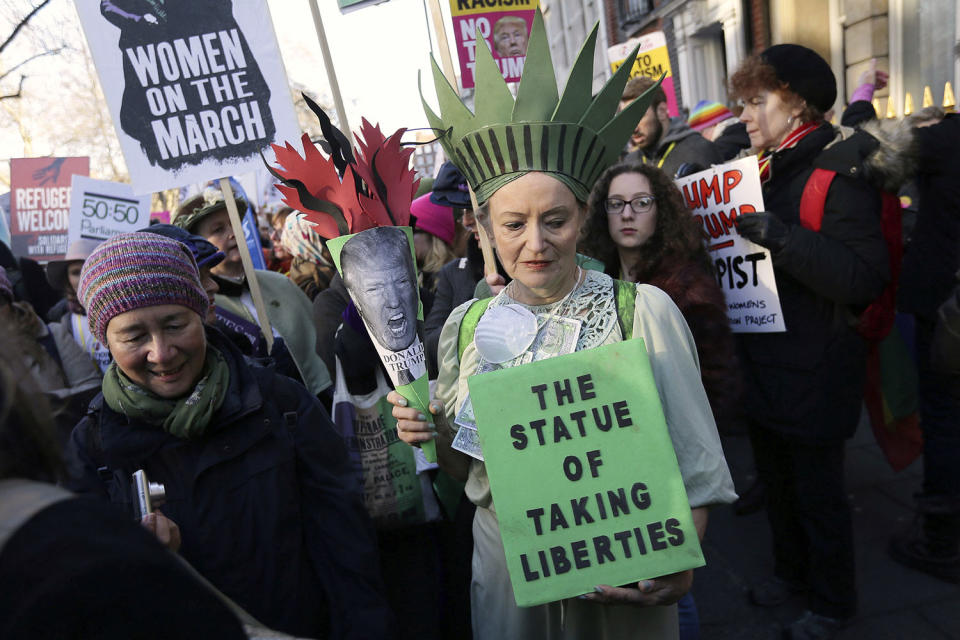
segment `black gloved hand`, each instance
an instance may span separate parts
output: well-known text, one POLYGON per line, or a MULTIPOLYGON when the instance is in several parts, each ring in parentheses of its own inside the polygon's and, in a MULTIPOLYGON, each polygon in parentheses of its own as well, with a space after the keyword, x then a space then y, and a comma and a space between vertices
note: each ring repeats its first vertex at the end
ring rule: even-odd
POLYGON ((755 212, 738 215, 735 221, 740 235, 768 249, 773 252, 777 252, 783 249, 787 242, 790 229, 776 215, 769 212, 755 212))

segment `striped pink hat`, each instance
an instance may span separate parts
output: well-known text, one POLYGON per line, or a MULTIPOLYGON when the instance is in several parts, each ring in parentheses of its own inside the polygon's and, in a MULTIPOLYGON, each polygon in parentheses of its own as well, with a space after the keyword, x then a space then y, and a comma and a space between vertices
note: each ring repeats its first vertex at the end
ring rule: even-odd
POLYGON ((90 330, 102 344, 107 344, 106 329, 111 319, 120 314, 141 308, 162 305, 181 305, 194 311, 203 318, 209 308, 209 300, 201 284, 195 260, 189 250, 181 243, 161 235, 144 233, 127 233, 114 236, 97 247, 86 260, 82 269, 78 289, 79 300, 87 311, 90 330))
POLYGON ((691 113, 688 122, 689 126, 696 131, 701 131, 709 126, 716 125, 730 118, 735 117, 733 113, 725 106, 717 102, 710 102, 703 100, 698 103, 691 113))

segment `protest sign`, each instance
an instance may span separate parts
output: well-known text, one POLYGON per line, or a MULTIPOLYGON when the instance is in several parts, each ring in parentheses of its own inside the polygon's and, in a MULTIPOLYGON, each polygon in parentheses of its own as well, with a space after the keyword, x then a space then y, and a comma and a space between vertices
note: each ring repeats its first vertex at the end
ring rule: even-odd
POLYGON ((539 0, 515 0, 493 3, 486 0, 450 0, 451 12, 456 44, 461 70, 461 83, 464 88, 474 88, 474 72, 478 32, 493 53, 493 57, 505 80, 509 82, 518 82, 522 74, 533 17, 539 0))
POLYGON ((150 196, 134 197, 132 186, 128 184, 92 179, 84 176, 74 176, 72 183, 68 245, 82 238, 105 240, 119 233, 133 232, 150 224, 150 196))
POLYGON ((167 210, 162 211, 154 211, 150 213, 150 224, 171 224, 171 212, 167 210))
POLYGON ((697 567, 704 563, 686 494, 643 341, 635 339, 471 377, 467 380, 517 606, 531 606, 591 592, 597 584, 621 585, 697 567))
POLYGON ((770 251, 739 235, 734 220, 737 215, 764 210, 757 158, 752 155, 675 181, 683 194, 686 204, 701 224, 708 248, 715 265, 719 284, 724 292, 732 331, 743 333, 782 332, 786 330, 779 299, 770 251))
POLYGON ((11 158, 11 197, 10 201, 11 249, 15 255, 41 261, 60 260, 67 251, 69 218, 71 206, 71 181, 74 175, 89 175, 89 157, 73 157, 59 158, 43 157, 39 158, 11 158))
POLYGON ((10 244, 9 218, 10 197, 10 193, 9 192, 0 196, 0 241, 7 245, 9 248, 10 244))
POLYGON ((349 391, 342 367, 338 358, 331 417, 348 451, 355 470, 363 479, 363 496, 366 509, 378 529, 423 523, 425 514, 423 494, 418 475, 414 449, 398 438, 396 420, 392 414, 393 406, 385 399, 390 389, 381 372, 376 372, 377 385, 369 394, 353 395, 349 391))
POLYGON ((259 154, 278 138, 294 139, 298 127, 266 0, 206 2, 174 1, 138 4, 139 10, 121 8, 117 3, 77 1, 76 6, 117 132, 136 193, 140 194, 248 171, 262 162, 259 154))
POLYGON ((659 31, 646 34, 626 41, 608 48, 608 60, 614 72, 621 66, 627 57, 639 43, 640 47, 630 74, 630 78, 642 75, 656 80, 666 73, 661 86, 666 95, 669 115, 673 117, 679 116, 679 111, 675 93, 674 80, 666 40, 663 32, 659 31))

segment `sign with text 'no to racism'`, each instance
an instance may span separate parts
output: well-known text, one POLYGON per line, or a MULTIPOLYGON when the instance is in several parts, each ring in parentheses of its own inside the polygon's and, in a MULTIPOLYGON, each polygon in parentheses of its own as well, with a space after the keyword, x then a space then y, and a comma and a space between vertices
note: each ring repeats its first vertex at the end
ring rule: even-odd
POLYGON ((781 332, 786 331, 769 250, 739 235, 734 220, 738 215, 764 210, 757 158, 750 156, 677 180, 687 205, 701 224, 707 247, 714 262, 719 283, 724 293, 732 331, 742 333, 781 332))
POLYGON ((516 602, 520 606, 531 606, 591 592, 597 584, 621 585, 697 567, 704 563, 684 486, 642 339, 631 340, 468 378, 469 389, 516 602))
POLYGON ((250 171, 262 162, 259 153, 278 139, 297 140, 299 131, 266 0, 200 2, 189 0, 133 3, 76 1, 76 6, 118 134, 135 193, 140 194, 250 171))
POLYGON ((457 50, 461 71, 461 83, 464 89, 475 87, 474 74, 478 31, 492 52, 494 59, 506 81, 518 82, 521 77, 525 60, 529 36, 538 0, 450 0, 451 12, 457 50))
POLYGON ((71 181, 74 175, 89 175, 89 157, 39 157, 39 158, 11 158, 10 230, 11 234, 11 250, 16 256, 29 258, 39 261, 60 260, 66 252, 68 244, 68 232, 71 204, 71 181))
POLYGON ((609 47, 608 52, 608 60, 614 72, 621 66, 631 51, 640 44, 638 53, 630 73, 630 77, 645 76, 656 80, 666 73, 661 86, 667 98, 668 112, 671 117, 677 117, 679 113, 670 58, 665 36, 661 30, 643 35, 609 47))

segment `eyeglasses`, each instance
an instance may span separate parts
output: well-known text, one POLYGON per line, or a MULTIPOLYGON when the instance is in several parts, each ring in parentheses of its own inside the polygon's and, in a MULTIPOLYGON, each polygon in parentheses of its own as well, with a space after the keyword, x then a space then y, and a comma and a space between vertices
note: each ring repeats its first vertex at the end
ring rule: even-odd
POLYGON ((625 205, 629 204, 632 211, 636 214, 642 214, 651 210, 656 200, 654 196, 646 194, 635 197, 628 201, 618 198, 609 198, 605 200, 604 205, 605 210, 608 215, 618 215, 623 212, 625 205))

